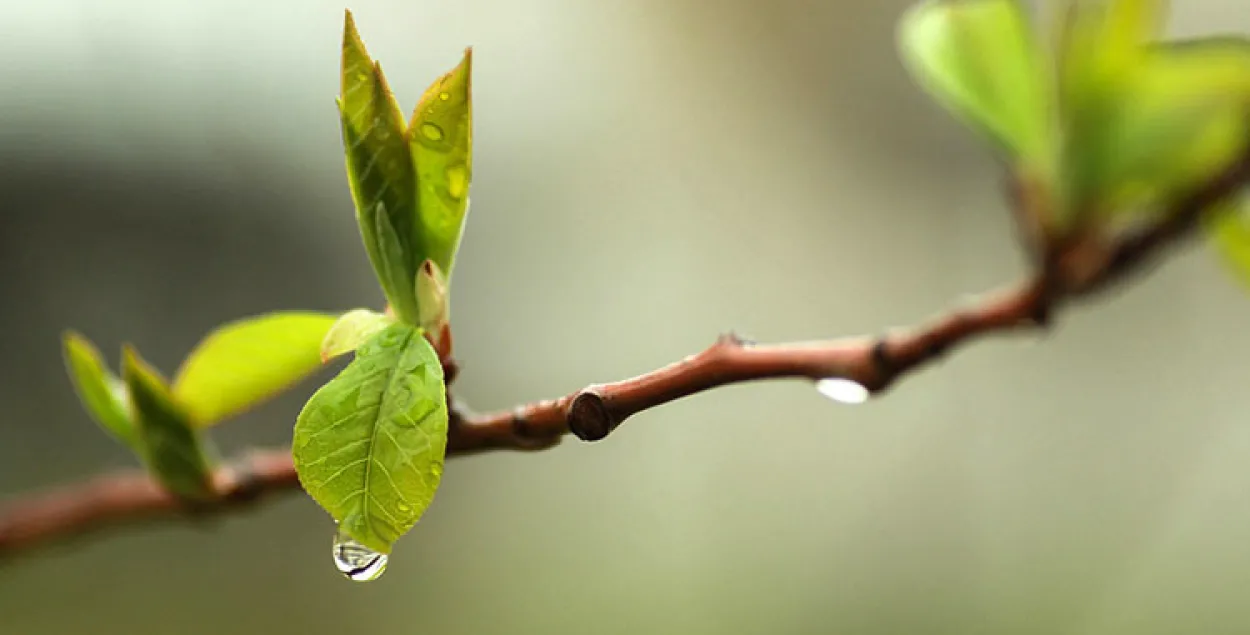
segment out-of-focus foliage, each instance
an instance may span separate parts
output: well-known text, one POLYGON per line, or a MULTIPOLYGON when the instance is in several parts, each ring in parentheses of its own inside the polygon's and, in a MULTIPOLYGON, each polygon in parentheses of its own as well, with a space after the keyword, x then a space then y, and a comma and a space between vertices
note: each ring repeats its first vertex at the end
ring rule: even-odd
POLYGON ((1160 0, 1077 0, 1061 3, 1053 38, 1037 37, 1023 3, 1016 0, 928 0, 907 12, 900 25, 900 45, 916 77, 940 102, 981 129, 1006 150, 1017 175, 1042 184, 1054 206, 1046 220, 1066 231, 1128 214, 1145 219, 1167 211, 1169 202, 1216 176, 1245 153, 1250 109, 1250 47, 1244 39, 1222 37, 1173 42, 1159 40, 1167 6, 1160 0))

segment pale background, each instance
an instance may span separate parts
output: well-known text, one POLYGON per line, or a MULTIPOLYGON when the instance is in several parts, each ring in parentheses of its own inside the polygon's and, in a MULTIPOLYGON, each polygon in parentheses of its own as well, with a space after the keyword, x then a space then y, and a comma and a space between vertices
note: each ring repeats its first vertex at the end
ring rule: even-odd
MULTIPOLYGON (((516 634, 959 633, 1247 633, 1250 616, 1250 300, 1196 247, 1129 291, 1063 314, 1052 335, 979 342, 866 407, 835 406, 802 382, 732 387, 642 414, 600 445, 568 441, 553 452, 453 459, 428 517, 398 545, 390 571, 375 584, 345 582, 330 565, 331 520, 301 494, 199 527, 175 523, 124 530, 0 564, 0 632, 6 635, 364 633, 516 634)), ((461 395, 480 409, 504 407, 647 370, 699 349, 730 327, 766 341, 868 333, 920 320, 962 296, 1004 283, 1022 272, 996 173, 985 152, 909 83, 894 51, 894 23, 907 1, 703 0, 357 0, 350 5, 405 108, 471 44, 475 46, 476 182, 453 300, 461 395)), ((381 302, 349 208, 334 101, 343 3, 302 0, 232 1, 0 1, 0 238, 0 499, 131 463, 125 452, 96 431, 75 402, 59 361, 59 331, 77 327, 111 353, 126 339, 167 372, 218 321, 279 308, 344 309, 381 302)), ((284 443, 310 384, 216 433, 226 450, 284 443)), ((1250 28, 1243 0, 1179 2, 1176 32, 1250 28)))

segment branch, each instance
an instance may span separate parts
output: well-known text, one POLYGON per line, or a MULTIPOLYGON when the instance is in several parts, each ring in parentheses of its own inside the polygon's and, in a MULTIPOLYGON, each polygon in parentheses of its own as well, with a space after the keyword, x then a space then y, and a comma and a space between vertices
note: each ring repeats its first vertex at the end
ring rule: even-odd
MULTIPOLYGON (((594 385, 558 399, 533 403, 508 412, 477 415, 453 401, 448 450, 449 457, 495 450, 540 450, 554 446, 570 431, 584 440, 600 440, 632 414, 726 384, 773 378, 848 378, 877 393, 907 372, 931 360, 970 336, 1039 324, 1036 317, 1045 307, 1042 283, 1036 281, 985 299, 974 307, 956 311, 913 332, 885 337, 758 346, 728 334, 704 351, 657 370, 615 383, 594 385)), ((155 518, 197 517, 247 506, 268 494, 297 489, 299 485, 289 450, 254 451, 217 471, 213 478, 217 496, 213 503, 192 505, 167 492, 145 472, 137 469, 99 476, 91 480, 18 499, 0 511, 0 557, 50 541, 86 534, 98 529, 155 518)))
MULTIPOLYGON (((570 432, 586 442, 603 439, 635 413, 727 384, 767 379, 796 378, 817 381, 831 377, 855 382, 874 395, 885 391, 906 374, 937 359, 957 345, 977 336, 1045 326, 1061 301, 1084 297, 1138 272, 1167 247, 1192 234, 1211 205, 1237 192, 1250 177, 1250 154, 1199 189, 1179 198, 1159 223, 1110 243, 1098 235, 1081 236, 1053 252, 1035 278, 981 299, 913 329, 901 333, 818 342, 758 345, 728 334, 703 351, 659 369, 614 383, 596 384, 560 398, 521 406, 511 411, 478 415, 453 400, 449 431, 448 456, 496 450, 539 450, 552 447, 570 432)), ((213 478, 218 497, 212 503, 191 505, 167 493, 145 473, 134 469, 14 500, 0 512, 0 558, 42 544, 136 521, 158 518, 194 518, 244 507, 268 494, 298 489, 299 484, 288 450, 256 451, 219 470, 213 478)), ((1040 207, 1022 187, 1017 193, 1016 210, 1028 218, 1040 207)), ((457 370, 452 362, 445 376, 453 378, 457 370)))

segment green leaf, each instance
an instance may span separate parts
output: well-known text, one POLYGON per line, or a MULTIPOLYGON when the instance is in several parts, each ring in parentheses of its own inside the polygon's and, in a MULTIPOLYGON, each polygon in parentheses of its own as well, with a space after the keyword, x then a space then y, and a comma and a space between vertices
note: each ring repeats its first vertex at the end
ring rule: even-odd
POLYGON ((361 308, 346 312, 336 321, 326 334, 321 345, 321 357, 324 362, 357 349, 370 338, 395 322, 394 318, 384 314, 361 308))
POLYGON ((1162 30, 1165 4, 1157 0, 1114 0, 1108 3, 1078 2, 1069 9, 1060 44, 1061 88, 1068 139, 1066 151, 1066 199, 1072 209, 1099 214, 1156 211, 1172 197, 1221 171, 1245 149, 1246 102, 1250 102, 1250 47, 1241 39, 1211 38, 1178 43, 1152 43, 1162 30))
POLYGON ((186 408, 195 426, 206 427, 261 403, 309 375, 321 366, 320 345, 336 318, 332 315, 312 312, 290 311, 271 313, 226 324, 211 333, 197 345, 184 362, 174 381, 173 393, 186 408))
POLYGON ((1205 218, 1205 226, 1210 242, 1223 263, 1244 287, 1250 290, 1250 220, 1247 216, 1247 202, 1244 196, 1240 195, 1228 198, 1209 211, 1205 218))
POLYGON ((421 262, 415 173, 402 114, 390 90, 380 66, 371 59, 356 29, 351 13, 345 15, 341 73, 341 95, 338 101, 344 140, 347 173, 363 241, 380 283, 390 303, 403 320, 415 323, 417 314, 413 285, 417 266, 421 262), (399 254, 398 260, 386 251, 392 246, 382 244, 377 228, 383 223, 375 216, 380 213, 387 215, 385 221, 392 227, 399 254))
POLYGON ((984 133, 1004 151, 1028 169, 1039 171, 1048 170, 1053 158, 1055 138, 1048 66, 1022 7, 1017 0, 927 0, 909 9, 900 21, 899 40, 903 58, 918 82, 946 107, 966 122, 984 133))
POLYGON ((122 381, 108 370, 98 351, 88 339, 71 330, 63 335, 63 349, 66 366, 78 397, 89 415, 106 431, 130 449, 137 452, 139 447, 135 429, 129 412, 125 386, 122 381))
POLYGON ((1066 111, 1072 114, 1094 113, 1100 109, 1098 104, 1107 94, 1116 92, 1118 86, 1139 62, 1144 46, 1162 33, 1166 14, 1166 6, 1162 0, 1067 0, 1062 13, 1057 46, 1060 98, 1066 111))
POLYGON ((466 49, 461 63, 428 87, 414 110, 409 131, 411 153, 417 176, 419 209, 421 224, 419 263, 426 259, 433 260, 451 278, 455 255, 459 245, 468 208, 471 173, 472 120, 471 95, 472 49, 466 49))
POLYGON ((440 481, 446 449, 448 417, 442 369, 435 351, 415 326, 397 322, 378 333, 357 350, 354 360, 335 378, 314 394, 298 417, 294 432, 293 457, 302 486, 340 525, 340 530, 375 552, 388 553, 393 543, 414 525, 431 502, 440 481))
POLYGON ((197 432, 191 426, 190 416, 172 394, 161 376, 141 359, 132 347, 126 346, 123 351, 122 375, 127 388, 142 450, 141 456, 166 489, 182 498, 204 500, 213 498, 211 471, 197 432))
POLYGON ((419 271, 416 283, 416 292, 420 309, 419 324, 424 331, 437 337, 449 322, 449 299, 446 279, 438 265, 433 260, 426 260, 419 271))

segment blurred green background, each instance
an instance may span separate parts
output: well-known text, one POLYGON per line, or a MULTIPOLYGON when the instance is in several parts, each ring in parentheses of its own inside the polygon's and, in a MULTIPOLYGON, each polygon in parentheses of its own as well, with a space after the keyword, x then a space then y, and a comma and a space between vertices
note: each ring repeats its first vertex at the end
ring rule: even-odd
MULTIPOLYGON (((731 387, 641 414, 600 445, 569 440, 552 452, 454 458, 427 518, 398 545, 388 574, 370 585, 344 581, 330 564, 331 519, 299 493, 201 525, 136 526, 0 564, 0 631, 3 635, 365 633, 719 633, 1242 633, 1250 631, 1250 390, 1250 302, 1203 248, 1191 249, 1133 287, 1063 314, 1052 334, 979 342, 865 407, 835 406, 802 381, 731 387)), ((461 396, 479 409, 501 408, 644 371, 698 350, 731 327, 765 341, 875 332, 920 320, 962 296, 1004 283, 1023 272, 994 164, 978 145, 909 83, 894 51, 893 30, 905 0, 595 0, 360 0, 349 5, 405 108, 471 44, 475 47, 475 182, 453 301, 461 396)), ((128 340, 166 372, 217 322, 279 308, 344 309, 382 301, 353 223, 334 104, 343 4, 318 1, 0 1, 0 404, 0 500, 130 463, 126 452, 95 429, 75 401, 58 356, 61 329, 77 327, 111 353, 128 340)), ((225 450, 284 443, 313 382, 215 432, 225 450)), ((1191 0, 1175 7, 1175 34, 1250 29, 1242 0, 1191 0)))

